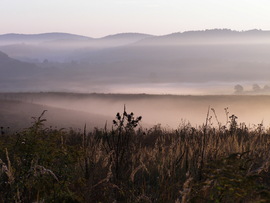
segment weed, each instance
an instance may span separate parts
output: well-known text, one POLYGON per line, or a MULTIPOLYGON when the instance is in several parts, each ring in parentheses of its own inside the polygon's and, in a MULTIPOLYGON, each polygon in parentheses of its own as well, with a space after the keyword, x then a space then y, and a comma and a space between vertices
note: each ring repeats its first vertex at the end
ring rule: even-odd
POLYGON ((224 126, 220 123, 214 110, 209 108, 205 124, 196 128, 187 123, 182 123, 177 130, 167 130, 158 125, 146 130, 140 129, 141 116, 137 117, 132 113, 127 113, 125 107, 122 114, 117 113, 111 130, 105 129, 96 129, 88 133, 86 127, 81 131, 46 128, 43 124, 46 120, 44 111, 40 117, 34 119, 32 126, 18 133, 10 134, 9 130, 0 136, 0 202, 270 202, 270 175, 269 171, 270 163, 270 142, 269 129, 265 129, 262 123, 251 129, 242 124, 237 122, 237 116, 229 114, 227 107, 225 111, 227 120, 224 126), (218 128, 213 127, 210 112, 218 123, 218 128))

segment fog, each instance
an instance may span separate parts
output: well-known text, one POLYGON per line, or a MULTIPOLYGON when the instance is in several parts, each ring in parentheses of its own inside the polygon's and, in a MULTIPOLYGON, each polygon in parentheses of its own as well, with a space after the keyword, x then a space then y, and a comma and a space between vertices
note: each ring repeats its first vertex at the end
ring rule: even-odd
POLYGON ((238 117, 237 121, 240 123, 244 122, 249 127, 253 127, 263 122, 265 127, 270 127, 270 110, 269 108, 270 96, 184 96, 162 95, 153 95, 139 94, 135 95, 119 94, 88 94, 54 93, 2 93, 0 96, 0 103, 1 123, 7 125, 22 127, 30 126, 32 116, 39 116, 43 110, 48 110, 45 115, 48 121, 45 126, 52 126, 63 127, 67 129, 70 127, 82 129, 85 123, 90 131, 95 127, 103 128, 107 122, 107 127, 111 128, 112 122, 117 112, 122 113, 125 105, 127 112, 134 112, 135 116, 143 116, 141 127, 148 129, 158 124, 167 129, 176 129, 179 125, 183 125, 190 122, 193 126, 198 126, 205 123, 207 112, 209 107, 214 109, 218 119, 217 121, 212 110, 209 111, 212 118, 210 122, 213 126, 218 126, 218 122, 225 125, 228 118, 226 115, 224 108, 228 108, 229 116, 233 114, 238 117))
POLYGON ((178 33, 162 36, 157 36, 135 33, 127 33, 112 35, 101 38, 94 38, 63 33, 51 33, 36 35, 0 35, 0 92, 24 92, 55 91, 93 93, 137 93, 160 94, 194 94, 198 95, 209 94, 234 94, 234 85, 241 84, 246 90, 255 83, 262 86, 269 85, 270 65, 270 59, 268 55, 270 51, 270 32, 257 30, 242 32, 227 30, 207 30, 178 33))
POLYGON ((270 57, 270 32, 258 30, 240 32, 229 30, 207 30, 171 34, 163 36, 155 36, 137 33, 125 33, 107 36, 100 38, 94 38, 64 33, 49 33, 37 35, 20 35, 14 34, 0 35, 0 92, 5 93, 2 99, 1 116, 14 123, 24 123, 17 120, 25 121, 33 115, 39 115, 43 109, 48 109, 47 117, 53 124, 80 127, 86 122, 92 127, 96 126, 103 127, 106 122, 111 122, 115 114, 123 110, 124 104, 131 111, 143 117, 143 125, 150 127, 159 123, 165 126, 176 128, 185 119, 195 125, 200 125, 204 122, 208 107, 215 108, 221 122, 226 123, 224 108, 229 106, 229 111, 237 115, 241 121, 251 123, 270 122, 267 103, 269 99, 266 95, 270 95, 270 57), (39 93, 41 92, 65 92, 63 93, 39 93))

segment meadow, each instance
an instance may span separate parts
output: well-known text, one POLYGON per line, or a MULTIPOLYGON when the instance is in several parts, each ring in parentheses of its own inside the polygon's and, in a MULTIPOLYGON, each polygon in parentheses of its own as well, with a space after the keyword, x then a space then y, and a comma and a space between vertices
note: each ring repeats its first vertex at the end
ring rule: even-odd
MULTIPOLYGON (((96 127, 103 128, 106 122, 111 125, 116 112, 122 112, 125 104, 128 110, 135 112, 144 118, 140 125, 144 128, 148 128, 160 124, 165 128, 175 129, 183 122, 189 123, 195 127, 201 125, 205 120, 209 106, 214 109, 219 121, 224 124, 228 121, 224 109, 227 108, 230 113, 238 116, 238 121, 251 127, 261 123, 268 127, 270 123, 270 111, 269 106, 270 100, 270 96, 266 95, 160 95, 138 94, 94 94, 72 93, 50 92, 44 92, 42 93, 0 93, 0 121, 3 125, 12 127, 16 126, 20 128, 28 127, 32 120, 31 117, 36 117, 40 115, 43 110, 48 110, 46 114, 47 121, 46 125, 61 128, 83 128, 84 124, 87 124, 87 129, 91 130, 96 127)), ((212 122, 216 127, 218 124, 212 111, 211 110, 212 122)))
MULTIPOLYGON (((270 202, 270 197, 269 189, 270 185, 269 178, 270 132, 265 122, 251 125, 242 122, 237 114, 232 114, 230 108, 224 107, 220 117, 217 109, 208 106, 210 101, 218 107, 227 103, 231 104, 233 108, 243 108, 244 104, 248 104, 246 115, 250 113, 259 116, 255 112, 267 106, 269 96, 213 96, 131 95, 87 95, 81 94, 81 99, 87 102, 99 101, 99 103, 106 98, 110 101, 111 107, 95 108, 101 112, 119 105, 118 99, 124 101, 119 110, 112 113, 112 119, 98 127, 90 129, 86 123, 81 123, 81 130, 77 128, 58 128, 54 126, 48 125, 49 119, 46 110, 32 118, 32 124, 15 132, 1 124, 0 145, 0 202, 270 202), (193 100, 192 116, 196 117, 196 111, 203 109, 201 124, 192 124, 187 121, 179 119, 177 127, 168 127, 157 123, 144 128, 143 123, 149 108, 142 109, 139 113, 128 106, 123 105, 129 100, 142 107, 150 101, 158 101, 159 109, 156 102, 152 105, 155 112, 154 117, 160 112, 170 111, 173 104, 190 106, 193 100), (199 109, 198 104, 203 105, 199 109)), ((57 106, 58 102, 67 101, 61 104, 74 112, 73 105, 79 95, 54 93, 34 94, 1 94, 1 103, 13 101, 18 108, 21 103, 35 106, 39 110, 48 106, 42 106, 37 98, 48 103, 53 110, 64 111, 57 106)), ((12 115, 10 108, 5 111, 1 107, 1 114, 7 118, 15 117, 21 113, 18 109, 14 110, 12 115)))

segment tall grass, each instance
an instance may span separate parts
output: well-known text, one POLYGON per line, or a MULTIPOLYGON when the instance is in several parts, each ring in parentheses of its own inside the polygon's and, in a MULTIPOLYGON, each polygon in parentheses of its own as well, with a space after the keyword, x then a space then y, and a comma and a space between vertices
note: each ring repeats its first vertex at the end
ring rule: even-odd
POLYGON ((125 108, 123 114, 117 113, 112 129, 96 129, 91 132, 87 132, 86 125, 83 131, 79 131, 47 128, 43 125, 46 121, 43 114, 35 120, 32 126, 16 134, 1 133, 0 138, 0 202, 266 202, 270 201, 269 189, 270 185, 269 177, 270 155, 270 138, 269 131, 261 124, 251 129, 243 124, 238 124, 236 116, 227 114, 229 120, 223 126, 214 115, 219 127, 213 127, 208 113, 205 124, 195 128, 188 123, 183 123, 175 130, 163 129, 159 124, 147 130, 139 128, 142 117, 135 117, 133 113, 127 113, 125 108))

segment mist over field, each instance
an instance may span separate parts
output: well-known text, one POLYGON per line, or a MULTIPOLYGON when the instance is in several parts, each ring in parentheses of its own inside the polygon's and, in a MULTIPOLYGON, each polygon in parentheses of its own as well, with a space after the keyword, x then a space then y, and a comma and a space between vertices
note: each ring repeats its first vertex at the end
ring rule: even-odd
POLYGON ((94 38, 63 33, 51 33, 34 35, 10 34, 0 35, 0 92, 7 92, 30 91, 34 92, 45 91, 55 91, 93 93, 135 93, 193 95, 216 94, 233 94, 235 85, 240 84, 247 92, 252 93, 252 86, 257 83, 261 89, 269 86, 270 59, 268 55, 270 48, 270 31, 253 30, 240 32, 224 29, 217 30, 194 31, 158 36, 136 33, 127 33, 112 35, 101 38, 94 38))
POLYGON ((186 125, 189 123, 193 126, 202 126, 206 121, 208 108, 210 108, 210 124, 217 126, 220 124, 225 125, 231 119, 228 117, 234 114, 238 117, 237 121, 246 125, 251 128, 262 122, 264 126, 269 127, 270 121, 270 112, 269 108, 270 96, 226 95, 228 96, 186 96, 164 95, 130 94, 88 94, 66 93, 2 93, 0 96, 0 115, 1 113, 0 123, 5 126, 12 126, 16 128, 22 128, 30 126, 33 121, 32 117, 39 117, 43 110, 48 110, 45 114, 45 118, 47 119, 46 126, 70 129, 70 127, 77 129, 83 129, 84 125, 90 130, 96 127, 103 129, 106 123, 108 128, 112 128, 112 122, 117 112, 123 113, 125 105, 127 112, 132 112, 137 116, 142 116, 142 122, 140 126, 148 129, 159 124, 163 127, 169 129, 176 129, 180 126, 186 125), (225 107, 229 113, 226 115, 225 107))
MULTIPOLYGON (((240 120, 249 124, 257 124, 263 121, 267 126, 270 121, 267 104, 269 97, 256 95, 268 95, 270 91, 269 69, 270 63, 270 31, 254 30, 238 32, 226 29, 214 29, 216 30, 194 31, 158 36, 136 33, 125 33, 96 38, 64 33, 50 33, 30 35, 18 34, 10 34, 0 35, 0 93, 16 93, 20 94, 3 94, 1 100, 1 106, 2 123, 8 121, 19 127, 25 126, 31 122, 31 117, 39 114, 47 108, 48 125, 82 128, 85 122, 91 127, 104 127, 106 121, 109 125, 117 112, 123 111, 124 105, 138 116, 143 116, 143 125, 147 127, 159 124, 169 127, 176 128, 181 123, 190 121, 193 125, 201 125, 205 120, 208 107, 214 108, 217 113, 219 121, 223 123, 228 122, 223 108, 229 107, 230 114, 236 114, 240 120), (39 93, 41 92, 65 92, 63 93, 39 93), (33 94, 23 94, 31 91, 33 94), (18 120, 13 120, 16 114, 18 120)), ((213 115, 213 124, 218 124, 213 115)))
POLYGON ((72 1, 2 0, 0 11, 0 202, 72 202, 76 203, 97 202, 124 202, 128 203, 143 202, 173 202, 178 203, 201 202, 270 202, 270 48, 270 1, 248 0, 244 1, 182 0, 113 0, 90 1, 82 0, 72 1))

